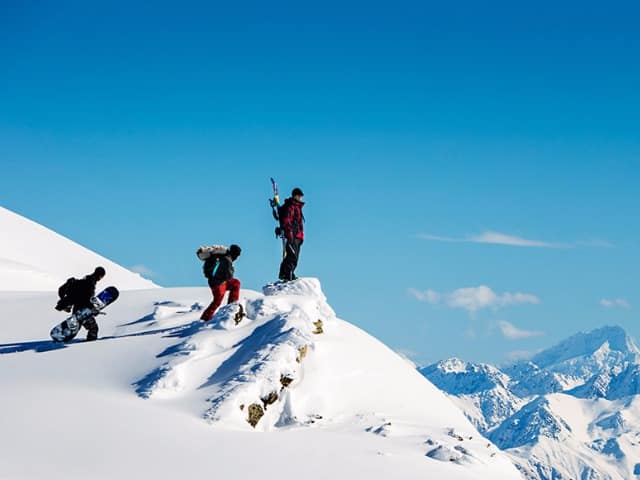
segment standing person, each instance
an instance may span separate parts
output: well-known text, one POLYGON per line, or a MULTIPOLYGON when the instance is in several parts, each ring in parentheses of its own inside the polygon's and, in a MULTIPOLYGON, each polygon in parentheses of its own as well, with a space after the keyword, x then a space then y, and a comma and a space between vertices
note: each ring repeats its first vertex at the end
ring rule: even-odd
POLYGON ((304 194, 300 188, 295 188, 290 198, 286 199, 284 205, 278 210, 280 224, 284 237, 285 242, 284 249, 284 257, 280 266, 279 279, 283 281, 287 281, 296 280, 295 270, 297 266, 301 247, 304 241, 304 223, 305 219, 303 214, 302 209, 305 204, 302 200, 304 194))
MULTIPOLYGON (((55 309, 61 311, 72 311, 75 313, 86 308, 92 310, 95 308, 90 300, 95 296, 96 284, 105 277, 106 273, 105 269, 99 266, 95 268, 94 272, 86 276, 80 280, 73 278, 68 279, 63 286, 60 287, 58 292, 60 297, 55 309)), ((82 326, 88 330, 86 341, 92 341, 97 340, 99 328, 94 316, 91 316, 82 322, 82 326)))
POLYGON ((238 302, 240 290, 240 281, 234 278, 234 268, 233 263, 241 254, 241 248, 237 245, 231 245, 225 255, 211 255, 205 262, 203 269, 204 274, 207 279, 213 295, 213 300, 209 306, 204 311, 201 316, 201 320, 205 322, 211 320, 219 306, 222 304, 223 298, 227 290, 229 291, 228 303, 238 302))

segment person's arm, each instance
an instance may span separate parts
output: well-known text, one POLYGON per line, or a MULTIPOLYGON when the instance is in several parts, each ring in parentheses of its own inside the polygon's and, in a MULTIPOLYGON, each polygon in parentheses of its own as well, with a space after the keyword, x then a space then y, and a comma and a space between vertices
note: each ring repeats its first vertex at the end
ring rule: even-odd
POLYGON ((285 238, 291 242, 293 242, 294 237, 293 230, 293 205, 287 204, 284 210, 284 217, 280 219, 284 229, 285 238))

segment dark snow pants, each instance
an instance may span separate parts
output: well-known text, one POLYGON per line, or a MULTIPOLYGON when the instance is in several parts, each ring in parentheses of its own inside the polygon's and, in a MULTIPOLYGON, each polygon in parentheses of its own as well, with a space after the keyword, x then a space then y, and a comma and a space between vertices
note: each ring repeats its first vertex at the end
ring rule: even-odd
POLYGON ((291 241, 287 239, 285 242, 285 253, 280 268, 279 279, 287 281, 295 279, 295 270, 297 267, 301 246, 304 240, 295 238, 291 241))
POLYGON ((93 316, 84 320, 82 326, 88 330, 86 340, 91 341, 96 340, 98 336, 98 329, 99 331, 98 324, 93 316))

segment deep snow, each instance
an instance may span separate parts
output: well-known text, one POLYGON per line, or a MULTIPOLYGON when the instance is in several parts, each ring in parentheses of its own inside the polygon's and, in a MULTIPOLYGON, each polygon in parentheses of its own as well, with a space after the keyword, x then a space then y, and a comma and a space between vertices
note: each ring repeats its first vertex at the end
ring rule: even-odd
POLYGON ((45 293, 0 293, 0 377, 4 393, 0 397, 0 478, 22 479, 127 478, 169 478, 210 475, 236 479, 254 475, 264 478, 376 478, 519 479, 519 474, 508 459, 477 432, 457 407, 397 354, 355 326, 337 318, 324 297, 316 280, 305 279, 286 286, 270 286, 262 293, 243 290, 240 298, 248 316, 237 325, 233 319, 238 306, 223 307, 209 325, 203 326, 198 320, 200 309, 211 300, 206 288, 157 289, 125 292, 100 320, 100 341, 57 346, 45 339, 50 327, 62 317, 52 309, 56 297, 45 293), (267 407, 254 429, 247 421, 251 404, 267 407))

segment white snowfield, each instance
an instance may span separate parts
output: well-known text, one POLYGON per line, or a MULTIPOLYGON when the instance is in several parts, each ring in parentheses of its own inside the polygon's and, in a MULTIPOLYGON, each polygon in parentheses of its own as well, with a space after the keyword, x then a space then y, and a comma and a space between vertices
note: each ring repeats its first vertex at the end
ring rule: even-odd
POLYGON ((157 287, 154 283, 127 269, 50 230, 45 227, 0 206, 0 271, 0 291, 54 291, 69 277, 81 278, 94 270, 96 266, 102 266, 107 270, 108 280, 122 290, 147 289, 157 287))
POLYGON ((65 346, 50 343, 48 330, 64 316, 53 310, 53 293, 0 293, 0 376, 3 392, 0 396, 0 479, 173 479, 177 478, 342 479, 520 479, 520 475, 509 459, 479 433, 452 402, 401 357, 364 331, 336 317, 315 279, 304 279, 291 283, 265 286, 264 293, 242 290, 240 302, 247 315, 237 323, 238 303, 223 307, 206 326, 197 319, 211 297, 206 288, 155 289, 126 292, 99 317, 100 339, 86 344, 81 338, 65 346))

